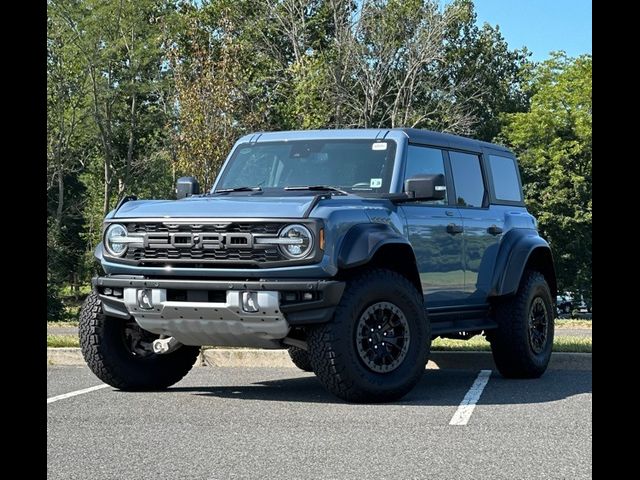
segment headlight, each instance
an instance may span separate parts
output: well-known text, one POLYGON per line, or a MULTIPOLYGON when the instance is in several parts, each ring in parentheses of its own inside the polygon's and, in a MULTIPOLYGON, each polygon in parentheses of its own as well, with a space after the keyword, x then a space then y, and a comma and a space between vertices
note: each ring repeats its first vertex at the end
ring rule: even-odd
POLYGON ((313 236, 307 227, 299 224, 294 224, 286 227, 280 232, 279 237, 283 240, 280 245, 281 251, 288 257, 292 259, 300 259, 309 254, 313 247, 313 236))
POLYGON ((104 245, 109 254, 113 256, 123 256, 127 248, 127 243, 117 241, 123 239, 123 237, 127 237, 127 230, 123 225, 117 224, 112 224, 106 230, 104 238, 104 245))

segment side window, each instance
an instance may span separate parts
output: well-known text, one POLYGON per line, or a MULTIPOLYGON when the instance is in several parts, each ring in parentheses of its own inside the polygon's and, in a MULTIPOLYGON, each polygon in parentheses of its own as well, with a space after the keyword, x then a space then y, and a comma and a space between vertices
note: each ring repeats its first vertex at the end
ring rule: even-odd
POLYGON ((478 155, 450 151, 449 153, 454 184, 457 199, 455 203, 459 206, 474 207, 480 207, 484 206, 486 197, 479 157, 478 155))
POLYGON ((496 198, 497 200, 521 202, 522 198, 515 162, 512 158, 494 155, 489 155, 489 160, 492 180, 496 198))
MULTIPOLYGON (((404 178, 406 179, 419 174, 445 174, 443 152, 439 149, 423 147, 414 145, 408 145, 407 159, 404 178)), ((425 203, 434 204, 447 204, 447 199, 445 194, 445 199, 439 200, 428 201, 425 203)))

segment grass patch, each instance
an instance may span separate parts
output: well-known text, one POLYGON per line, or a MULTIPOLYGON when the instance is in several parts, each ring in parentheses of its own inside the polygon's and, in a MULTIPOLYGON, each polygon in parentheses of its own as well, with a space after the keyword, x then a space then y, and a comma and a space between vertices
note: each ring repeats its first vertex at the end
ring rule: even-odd
POLYGON ((587 329, 592 329, 592 321, 583 319, 555 319, 555 328, 565 328, 578 329, 582 328, 587 329))
MULTIPOLYGON (((459 340, 438 338, 432 342, 431 350, 436 351, 490 351, 490 343, 482 336, 476 336, 468 340, 459 340)), ((563 336, 554 338, 553 352, 567 352, 592 353, 592 339, 588 337, 581 337, 563 336)))
POLYGON ((490 351, 490 345, 483 336, 475 336, 468 340, 460 340, 444 338, 438 338, 433 341, 431 347, 432 351, 490 351))
POLYGON ((562 337, 558 337, 554 339, 554 343, 553 352, 563 352, 592 353, 592 341, 591 337, 580 337, 564 336, 562 337))
POLYGON ((58 327, 62 328, 64 327, 68 328, 73 327, 78 327, 79 323, 77 320, 72 320, 70 321, 48 321, 47 324, 47 328, 54 328, 58 327))
POLYGON ((78 337, 74 335, 57 335, 47 334, 47 347, 59 348, 72 347, 78 347, 80 346, 78 337))

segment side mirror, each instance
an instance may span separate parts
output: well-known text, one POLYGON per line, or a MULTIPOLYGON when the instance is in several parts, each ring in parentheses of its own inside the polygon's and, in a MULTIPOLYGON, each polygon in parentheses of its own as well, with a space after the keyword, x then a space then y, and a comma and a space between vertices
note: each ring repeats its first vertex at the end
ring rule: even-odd
POLYGON ((200 193, 199 184, 195 177, 180 177, 176 183, 176 195, 177 199, 185 198, 200 193))
POLYGON ((415 200, 440 200, 445 199, 446 193, 445 179, 443 174, 419 174, 410 178, 405 181, 405 191, 409 197, 415 200))

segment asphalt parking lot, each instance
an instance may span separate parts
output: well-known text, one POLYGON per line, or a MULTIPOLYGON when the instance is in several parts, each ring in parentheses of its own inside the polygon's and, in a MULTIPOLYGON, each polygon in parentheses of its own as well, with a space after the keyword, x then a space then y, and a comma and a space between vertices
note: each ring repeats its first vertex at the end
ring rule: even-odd
POLYGON ((195 367, 181 382, 166 391, 141 393, 122 392, 107 387, 63 399, 58 396, 102 384, 85 366, 48 366, 48 479, 181 478, 394 478, 508 479, 537 478, 591 478, 592 412, 592 371, 550 370, 538 380, 506 380, 493 371, 466 425, 449 424, 480 374, 478 370, 427 370, 420 384, 400 402, 380 405, 349 405, 328 394, 313 376, 292 368, 195 367))

